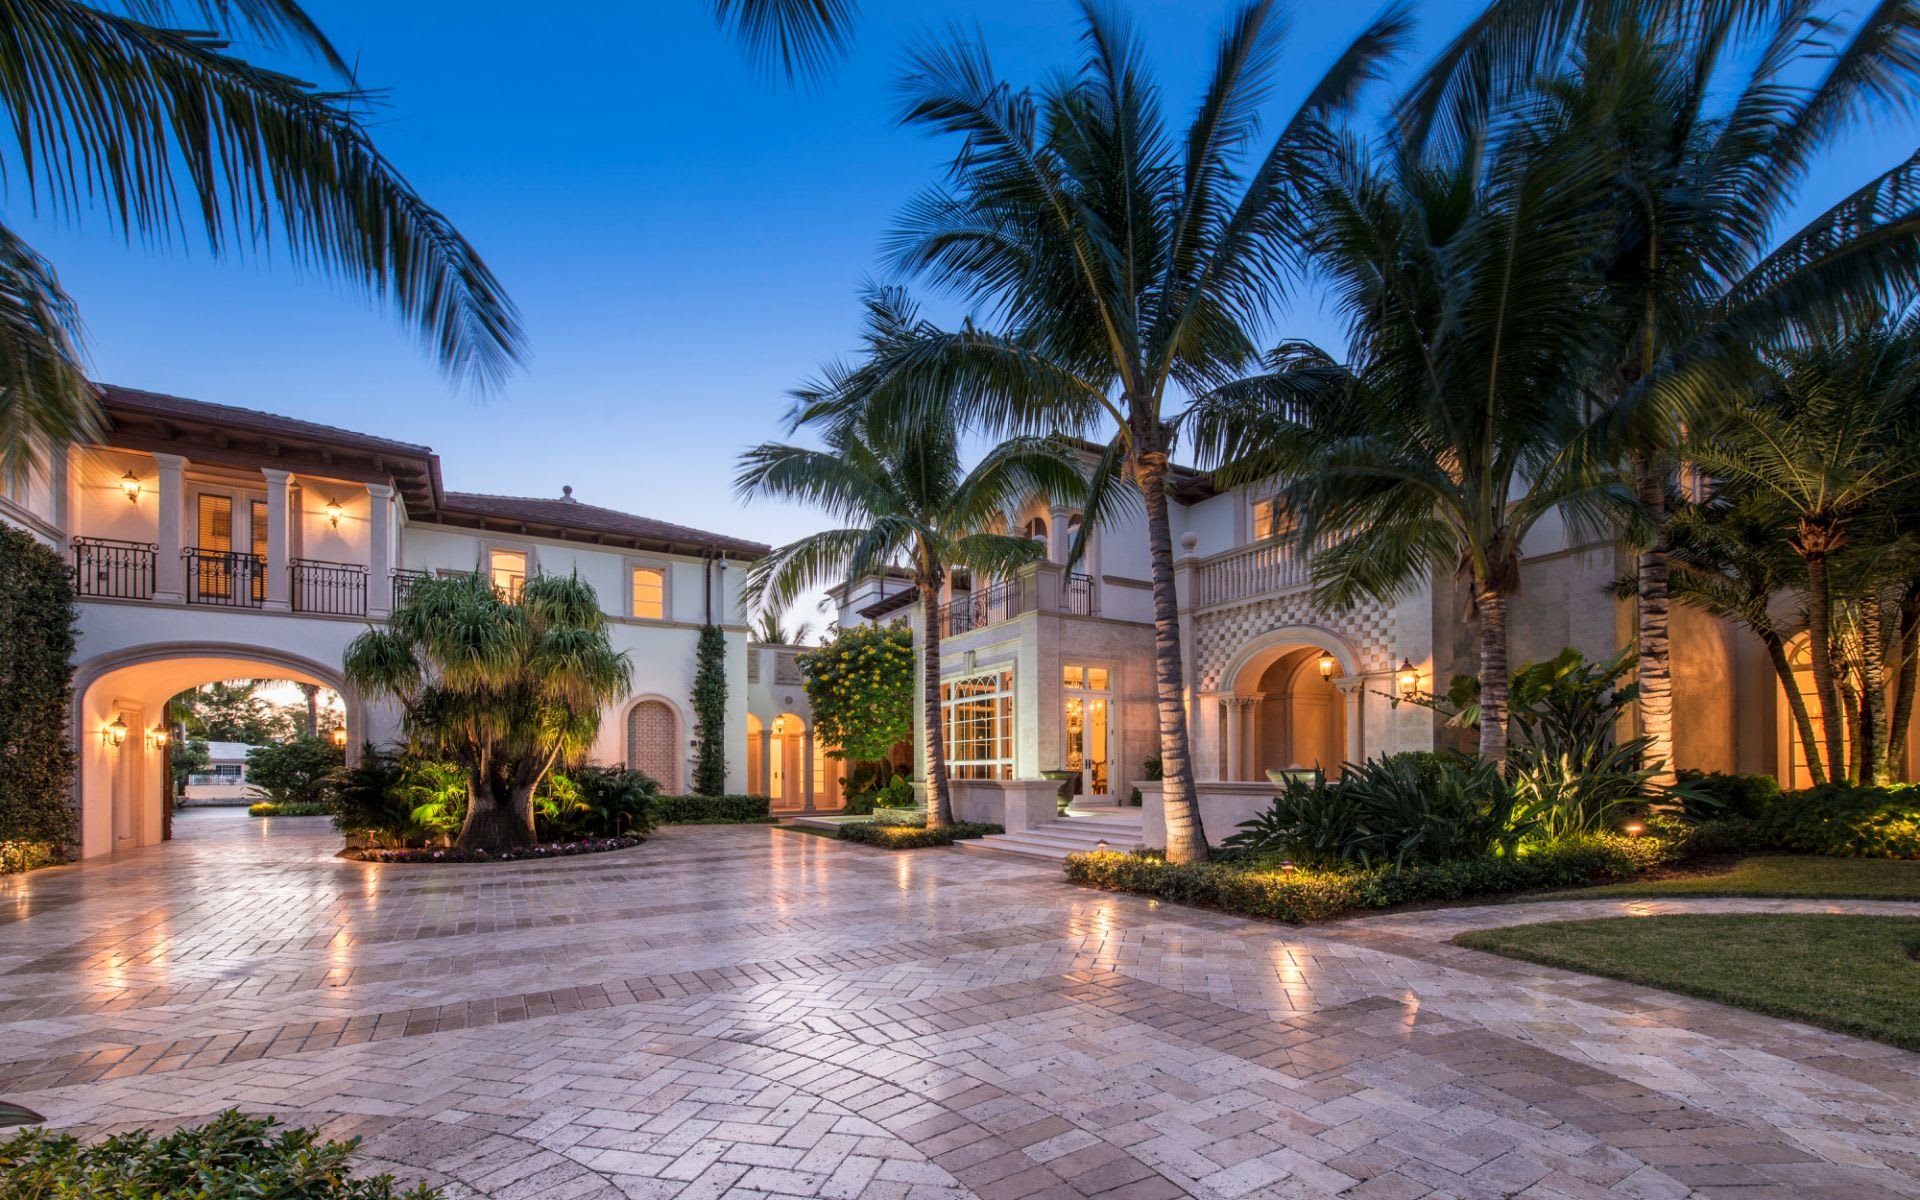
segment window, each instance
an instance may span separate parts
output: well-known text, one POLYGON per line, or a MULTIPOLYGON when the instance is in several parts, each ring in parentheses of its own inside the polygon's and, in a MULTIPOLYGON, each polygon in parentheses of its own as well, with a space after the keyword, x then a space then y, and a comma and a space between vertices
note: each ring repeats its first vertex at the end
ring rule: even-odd
POLYGON ((1298 529, 1298 519, 1282 499, 1275 496, 1255 500, 1252 505, 1252 540, 1258 542, 1272 540, 1292 535, 1298 529))
POLYGON ((944 718, 948 776, 952 779, 1013 779, 1014 741, 1013 676, 1009 670, 941 684, 941 695, 944 718))
POLYGON ((663 567, 634 567, 632 571, 632 617, 649 619, 664 619, 666 615, 666 573, 663 567))
POLYGON ((511 602, 518 602, 526 580, 528 555, 524 552, 495 549, 490 551, 489 566, 492 585, 501 596, 511 602))
POLYGON ((1109 691, 1109 669, 1100 667, 1069 665, 1063 669, 1063 683, 1066 688, 1076 690, 1109 691))

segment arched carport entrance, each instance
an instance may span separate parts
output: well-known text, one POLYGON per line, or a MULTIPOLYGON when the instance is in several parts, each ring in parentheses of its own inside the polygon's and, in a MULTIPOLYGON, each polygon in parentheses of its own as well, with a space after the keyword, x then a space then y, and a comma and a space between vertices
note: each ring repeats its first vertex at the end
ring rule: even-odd
POLYGON ((165 748, 157 736, 166 702, 180 692, 207 683, 242 678, 269 678, 316 685, 338 692, 344 703, 350 761, 372 735, 365 707, 335 666, 261 647, 227 643, 197 642, 139 645, 103 654, 79 664, 75 672, 73 729, 76 760, 75 799, 79 815, 80 853, 84 858, 161 842, 165 821, 165 748))
POLYGON ((1220 758, 1222 781, 1263 780, 1268 770, 1320 769, 1337 776, 1343 763, 1362 759, 1361 724, 1357 710, 1361 693, 1356 654, 1344 638, 1328 630, 1308 626, 1272 630, 1243 646, 1223 675, 1220 758))

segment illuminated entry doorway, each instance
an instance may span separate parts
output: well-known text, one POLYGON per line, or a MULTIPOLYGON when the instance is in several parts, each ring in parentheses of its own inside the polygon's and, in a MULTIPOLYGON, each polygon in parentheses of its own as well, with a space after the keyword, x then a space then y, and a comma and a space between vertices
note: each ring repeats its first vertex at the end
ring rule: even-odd
POLYGON ((1064 769, 1079 773, 1073 784, 1074 795, 1094 803, 1112 803, 1113 785, 1111 766, 1113 756, 1114 712, 1109 668, 1083 665, 1066 665, 1063 670, 1064 717, 1063 724, 1065 743, 1064 769))

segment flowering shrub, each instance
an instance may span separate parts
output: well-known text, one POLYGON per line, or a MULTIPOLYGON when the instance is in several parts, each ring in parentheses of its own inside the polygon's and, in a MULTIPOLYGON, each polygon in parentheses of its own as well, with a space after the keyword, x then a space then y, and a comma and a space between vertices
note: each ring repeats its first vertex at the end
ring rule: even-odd
POLYGON ((483 849, 463 850, 452 847, 412 848, 369 848, 357 853, 361 861, 384 863, 479 863, 556 858, 624 849, 639 845, 644 839, 637 837, 613 837, 538 844, 492 852, 483 849))
POLYGON ((1356 909, 1382 908, 1402 903, 1572 886, 1630 877, 1665 863, 1674 849, 1661 839, 1595 835, 1526 848, 1513 857, 1483 858, 1409 866, 1404 869, 1289 871, 1271 863, 1221 862, 1172 865, 1154 852, 1069 855, 1067 877, 1077 883, 1219 909, 1239 915, 1299 923, 1322 920, 1356 909))
POLYGON ((837 757, 853 762, 885 760, 897 743, 913 739, 914 665, 910 631, 902 626, 863 626, 838 630, 832 638, 797 658, 820 744, 836 747, 837 757))
POLYGON ((1004 829, 998 824, 956 823, 933 829, 919 827, 865 823, 849 823, 838 826, 839 839, 858 842, 886 849, 913 849, 950 845, 956 841, 1003 833, 1004 829))
POLYGON ((254 804, 248 807, 249 815, 255 817, 296 816, 328 816, 332 814, 332 806, 323 802, 289 802, 281 803, 269 801, 254 804))

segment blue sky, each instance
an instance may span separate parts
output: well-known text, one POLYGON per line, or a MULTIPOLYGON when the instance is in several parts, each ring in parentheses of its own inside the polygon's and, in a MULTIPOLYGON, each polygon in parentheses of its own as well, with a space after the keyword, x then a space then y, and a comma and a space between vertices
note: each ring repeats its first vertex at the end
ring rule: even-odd
MULTIPOLYGON (((377 141, 422 191, 479 246, 522 309, 532 348, 526 369, 489 401, 450 389, 406 331, 349 287, 269 261, 210 261, 204 251, 164 253, 123 245, 98 221, 67 229, 9 214, 57 267, 82 306, 96 378, 302 417, 428 444, 442 454, 449 489, 555 496, 565 484, 586 501, 776 543, 818 525, 806 511, 736 504, 730 491, 735 457, 746 444, 776 435, 787 389, 854 343, 858 287, 898 206, 937 172, 952 147, 894 127, 890 89, 909 39, 958 23, 983 32, 1004 74, 1025 80, 1076 57, 1074 8, 1064 0, 868 0, 853 57, 824 85, 797 91, 757 77, 714 28, 701 0, 573 6, 554 19, 519 4, 425 0, 378 6, 322 0, 309 7, 371 86, 386 90, 377 141)), ((1175 114, 1196 96, 1225 4, 1134 0, 1175 114)), ((1284 74, 1304 87, 1374 11, 1362 5, 1296 5, 1284 74)), ((1882 131, 1845 146, 1805 199, 1809 212, 1898 158, 1902 139, 1882 131)), ((1402 76, 1469 17, 1473 5, 1421 2, 1420 42, 1402 76)), ((1286 335, 1338 340, 1334 324, 1305 296, 1283 322, 1286 335)), ((1281 88, 1276 115, 1297 98, 1281 88)))

